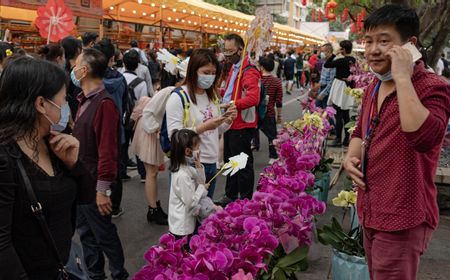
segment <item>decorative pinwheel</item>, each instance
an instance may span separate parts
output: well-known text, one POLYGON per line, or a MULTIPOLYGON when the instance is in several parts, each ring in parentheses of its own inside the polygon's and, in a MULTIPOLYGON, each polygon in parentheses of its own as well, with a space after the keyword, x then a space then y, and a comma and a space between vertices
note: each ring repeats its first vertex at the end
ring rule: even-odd
POLYGON ((43 38, 47 38, 47 44, 50 42, 56 42, 70 34, 74 27, 75 26, 73 20, 72 15, 72 11, 67 7, 65 5, 63 0, 48 0, 48 1, 45 7, 39 7, 37 11, 38 16, 37 17, 35 23, 39 30, 40 34, 43 38))
POLYGON ((272 20, 271 10, 266 6, 257 9, 256 12, 255 17, 250 24, 249 28, 245 34, 246 50, 245 50, 250 60, 254 65, 257 60, 258 61, 260 56, 263 56, 265 50, 270 46, 270 42, 272 38, 273 18, 272 20), (252 52, 254 52, 256 57, 252 61, 251 54, 252 52))
MULTIPOLYGON (((245 43, 244 50, 242 54, 243 59, 247 54, 251 63, 254 64, 259 60, 259 57, 263 55, 265 50, 270 46, 270 42, 272 38, 272 32, 273 22, 271 12, 267 6, 264 6, 257 9, 256 12, 255 17, 250 24, 244 39, 245 43), (253 60, 251 56, 252 52, 256 53, 253 60)), ((243 63, 241 63, 237 83, 239 84, 241 79, 243 68, 243 63)), ((235 92, 233 101, 235 102, 237 97, 237 92, 235 92)), ((239 87, 236 87, 236 91, 237 91, 239 87)))

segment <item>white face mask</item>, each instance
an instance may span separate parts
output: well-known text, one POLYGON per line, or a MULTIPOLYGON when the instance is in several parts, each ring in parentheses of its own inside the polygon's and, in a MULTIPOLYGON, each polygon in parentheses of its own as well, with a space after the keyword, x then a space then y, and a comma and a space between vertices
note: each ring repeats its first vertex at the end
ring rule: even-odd
POLYGON ((320 58, 323 59, 327 58, 326 57, 325 53, 323 52, 320 53, 320 58))
POLYGON ((393 80, 392 76, 391 71, 388 71, 388 72, 384 74, 380 74, 376 72, 371 68, 369 68, 372 73, 381 81, 383 82, 393 80))
POLYGON ((211 88, 211 87, 214 83, 216 76, 217 75, 206 75, 200 74, 198 75, 197 86, 202 89, 207 89, 211 88))

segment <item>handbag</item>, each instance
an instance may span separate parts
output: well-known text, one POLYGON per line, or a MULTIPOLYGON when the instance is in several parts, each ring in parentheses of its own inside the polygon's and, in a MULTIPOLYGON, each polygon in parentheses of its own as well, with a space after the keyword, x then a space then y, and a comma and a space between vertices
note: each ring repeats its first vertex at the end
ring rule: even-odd
POLYGON ((69 273, 66 268, 62 262, 61 258, 58 251, 54 240, 49 229, 43 213, 41 204, 38 202, 34 192, 32 188, 31 183, 19 156, 16 160, 17 164, 26 193, 30 201, 31 205, 31 209, 38 221, 45 238, 53 253, 58 263, 58 274, 55 280, 73 280, 82 279, 74 275, 69 273))

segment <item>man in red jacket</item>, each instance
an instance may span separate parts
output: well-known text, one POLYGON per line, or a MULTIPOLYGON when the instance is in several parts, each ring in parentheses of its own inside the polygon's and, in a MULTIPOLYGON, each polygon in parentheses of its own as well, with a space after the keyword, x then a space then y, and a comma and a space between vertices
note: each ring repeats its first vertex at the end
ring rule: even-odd
POLYGON ((224 54, 227 60, 233 65, 230 71, 225 92, 222 103, 229 104, 234 101, 239 114, 229 129, 224 136, 224 153, 225 163, 230 158, 243 152, 249 156, 247 166, 235 175, 227 177, 225 196, 217 203, 224 206, 230 202, 236 200, 240 194, 241 199, 252 197, 254 184, 254 180, 253 157, 251 147, 251 140, 257 126, 258 118, 256 107, 259 103, 260 99, 260 88, 261 76, 258 70, 249 61, 247 57, 240 59, 244 50, 244 41, 238 34, 230 34, 225 37, 225 49, 224 54))
POLYGON ((371 279, 408 280, 416 279, 420 257, 425 251, 438 224, 439 214, 437 202, 437 192, 434 180, 439 159, 440 149, 450 116, 450 86, 438 76, 426 70, 423 62, 414 55, 419 33, 419 18, 414 9, 391 5, 386 5, 371 13, 364 22, 365 34, 365 54, 372 71, 376 77, 366 91, 363 99, 361 114, 350 144, 344 166, 356 185, 358 185, 357 212, 364 231, 364 246, 371 279))

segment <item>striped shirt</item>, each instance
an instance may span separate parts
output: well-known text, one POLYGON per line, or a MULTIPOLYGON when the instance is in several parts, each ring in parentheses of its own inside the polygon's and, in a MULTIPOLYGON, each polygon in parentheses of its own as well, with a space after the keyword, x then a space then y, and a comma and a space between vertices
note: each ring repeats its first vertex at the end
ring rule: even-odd
POLYGON ((266 91, 266 94, 269 98, 266 116, 269 117, 275 117, 275 106, 280 109, 282 106, 283 95, 282 84, 281 79, 273 76, 271 75, 267 75, 269 76, 262 76, 261 80, 264 87, 266 91))

